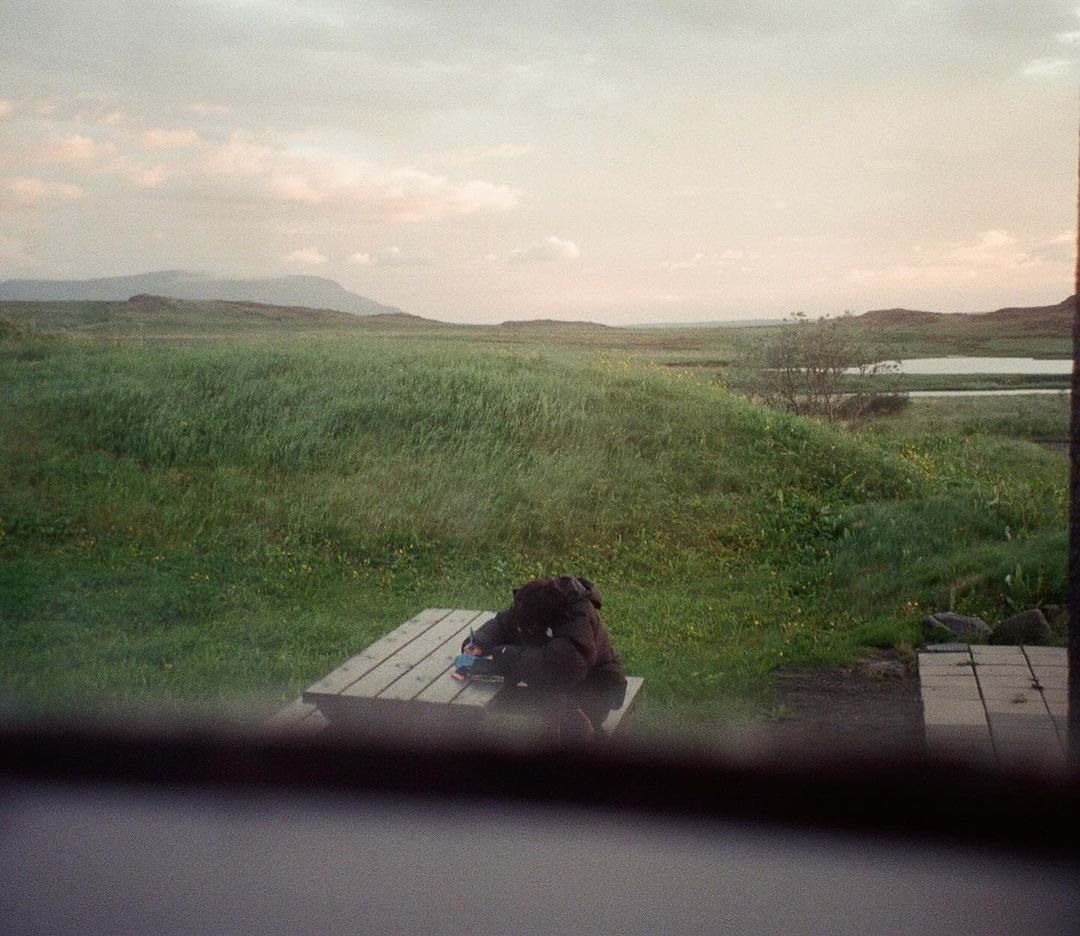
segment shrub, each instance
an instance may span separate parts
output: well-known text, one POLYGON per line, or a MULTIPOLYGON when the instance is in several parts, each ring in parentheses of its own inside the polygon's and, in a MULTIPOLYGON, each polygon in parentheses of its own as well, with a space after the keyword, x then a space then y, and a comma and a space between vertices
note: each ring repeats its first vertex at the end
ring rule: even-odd
POLYGON ((849 312, 841 319, 824 318, 813 322, 800 312, 795 314, 762 350, 762 393, 769 404, 802 415, 822 416, 831 421, 841 418, 854 418, 877 412, 895 412, 905 404, 893 400, 907 399, 893 390, 848 392, 848 376, 875 377, 895 372, 896 364, 881 360, 881 352, 851 327, 849 312))

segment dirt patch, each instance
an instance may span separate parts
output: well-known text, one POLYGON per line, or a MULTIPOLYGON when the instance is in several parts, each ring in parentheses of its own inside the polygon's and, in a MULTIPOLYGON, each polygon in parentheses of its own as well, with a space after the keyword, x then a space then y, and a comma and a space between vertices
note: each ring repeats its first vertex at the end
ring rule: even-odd
POLYGON ((832 670, 781 671, 774 674, 780 704, 779 715, 766 726, 765 733, 776 743, 797 748, 842 749, 890 756, 924 753, 925 736, 918 676, 915 666, 894 655, 880 654, 854 667, 832 670))

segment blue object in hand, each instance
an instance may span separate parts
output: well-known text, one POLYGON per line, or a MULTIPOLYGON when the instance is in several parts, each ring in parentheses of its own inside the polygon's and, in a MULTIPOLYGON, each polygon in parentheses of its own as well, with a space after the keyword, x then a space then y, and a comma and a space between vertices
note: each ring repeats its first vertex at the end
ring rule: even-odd
POLYGON ((469 675, 474 668, 479 657, 468 654, 459 654, 454 661, 454 671, 463 675, 469 675))
POLYGON ((459 654, 454 661, 454 667, 451 673, 452 678, 458 681, 463 681, 476 677, 489 677, 499 675, 492 660, 468 654, 459 654))

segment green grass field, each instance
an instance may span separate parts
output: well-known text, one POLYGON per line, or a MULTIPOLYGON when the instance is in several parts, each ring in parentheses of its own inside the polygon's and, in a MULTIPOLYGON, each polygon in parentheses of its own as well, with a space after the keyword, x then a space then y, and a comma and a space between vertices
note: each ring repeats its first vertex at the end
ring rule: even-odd
MULTIPOLYGON (((1067 401, 1051 397, 1007 401, 919 401, 903 413, 847 428, 777 414, 666 363, 706 336, 588 327, 461 327, 365 322, 346 328, 255 327, 213 333, 189 323, 166 333, 88 333, 76 310, 57 336, 19 310, 3 309, 0 366, 3 487, 0 493, 0 689, 11 703, 63 709, 73 706, 240 707, 265 713, 424 606, 500 608, 520 581, 539 574, 583 573, 601 585, 606 620, 629 670, 648 679, 641 717, 689 723, 768 712, 774 703, 769 675, 776 667, 845 664, 869 647, 911 645, 926 610, 951 608, 997 619, 1015 608, 1064 603, 1067 461, 1031 439, 1067 435, 1067 401)), ((724 336, 733 355, 745 335, 724 336)))

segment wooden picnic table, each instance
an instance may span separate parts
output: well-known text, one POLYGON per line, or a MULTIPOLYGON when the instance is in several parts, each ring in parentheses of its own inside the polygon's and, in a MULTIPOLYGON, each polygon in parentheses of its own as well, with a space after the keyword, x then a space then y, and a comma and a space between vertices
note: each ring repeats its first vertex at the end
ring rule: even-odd
POLYGON ((501 688, 501 684, 492 682, 459 682, 450 677, 453 661, 470 632, 494 616, 493 611, 429 608, 421 612, 340 666, 305 690, 302 696, 304 702, 314 704, 330 722, 392 718, 400 719, 404 714, 428 721, 449 720, 461 723, 477 720, 501 688))
MULTIPOLYGON (((494 616, 495 612, 482 610, 427 608, 307 688, 299 699, 270 721, 273 725, 320 729, 328 724, 358 723, 378 727, 455 725, 459 727, 478 724, 496 701, 504 687, 502 680, 460 682, 450 677, 453 661, 470 633, 494 616)), ((612 732, 632 703, 644 680, 630 676, 624 706, 609 714, 601 729, 612 732)))

